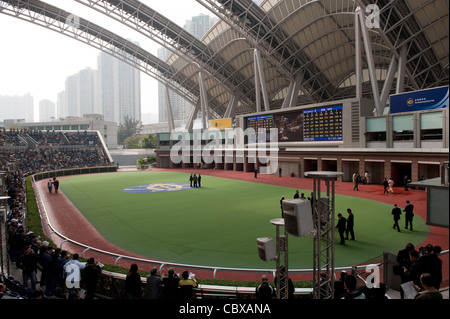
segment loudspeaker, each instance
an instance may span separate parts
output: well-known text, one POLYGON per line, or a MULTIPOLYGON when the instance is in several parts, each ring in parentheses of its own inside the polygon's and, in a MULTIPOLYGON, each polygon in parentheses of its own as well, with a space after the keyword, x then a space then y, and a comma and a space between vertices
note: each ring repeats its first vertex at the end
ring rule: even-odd
POLYGON ((300 237, 308 235, 314 228, 312 215, 311 202, 306 199, 292 199, 290 200, 283 200, 283 212, 285 228, 285 231, 289 234, 296 237, 300 237))
POLYGON ((270 261, 275 259, 276 255, 274 241, 272 238, 268 237, 264 237, 260 238, 257 238, 258 256, 264 261, 270 261))

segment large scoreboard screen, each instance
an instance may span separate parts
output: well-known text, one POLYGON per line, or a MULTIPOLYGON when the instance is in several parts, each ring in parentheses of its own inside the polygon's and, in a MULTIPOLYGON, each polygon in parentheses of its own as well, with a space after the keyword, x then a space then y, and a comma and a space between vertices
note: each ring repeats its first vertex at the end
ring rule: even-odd
MULTIPOLYGON (((334 105, 325 107, 297 110, 252 117, 247 118, 247 128, 253 128, 255 132, 266 133, 266 142, 275 141, 275 136, 270 135, 270 128, 276 128, 278 132, 278 142, 326 141, 342 141, 342 105, 334 105)), ((248 135, 248 143, 254 143, 259 141, 258 134, 252 136, 248 135)))

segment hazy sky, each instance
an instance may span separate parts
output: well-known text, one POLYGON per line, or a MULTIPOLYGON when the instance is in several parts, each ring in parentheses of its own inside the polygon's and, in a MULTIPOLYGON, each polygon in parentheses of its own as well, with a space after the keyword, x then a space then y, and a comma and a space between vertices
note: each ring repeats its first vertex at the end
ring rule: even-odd
MULTIPOLYGON (((96 62, 99 50, 54 31, 36 25, 20 19, 0 14, 0 95, 23 95, 29 93, 34 97, 35 109, 35 119, 39 118, 37 106, 42 99, 49 99, 56 103, 57 94, 64 90, 65 81, 67 77, 87 67, 97 68, 96 62)), ((42 0, 48 3, 61 8, 110 30, 125 38, 138 41, 141 47, 156 55, 156 50, 161 46, 142 35, 106 16, 72 0, 42 0)), ((194 0, 140 0, 145 4, 179 25, 183 27, 186 21, 201 13, 213 16, 213 13, 194 0)), ((158 106, 157 81, 145 74, 141 73, 141 108, 143 113, 157 113, 158 106)))

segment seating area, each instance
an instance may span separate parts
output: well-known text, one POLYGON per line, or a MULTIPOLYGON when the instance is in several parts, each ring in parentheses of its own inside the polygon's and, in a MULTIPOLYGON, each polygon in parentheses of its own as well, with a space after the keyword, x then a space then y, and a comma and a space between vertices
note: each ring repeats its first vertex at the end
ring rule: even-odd
POLYGON ((97 133, 98 132, 76 131, 61 131, 39 130, 15 129, 11 129, 7 131, 4 129, 0 129, 0 146, 24 146, 43 147, 74 146, 94 147, 102 145, 97 133), (28 141, 34 145, 28 145, 27 141, 28 141))

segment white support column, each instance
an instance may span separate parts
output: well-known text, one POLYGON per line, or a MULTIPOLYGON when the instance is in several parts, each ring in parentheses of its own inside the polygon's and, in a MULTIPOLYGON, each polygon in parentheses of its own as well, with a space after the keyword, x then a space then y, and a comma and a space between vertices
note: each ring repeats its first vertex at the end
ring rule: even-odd
POLYGON ((256 48, 254 51, 255 77, 255 88, 257 104, 257 111, 260 112, 261 110, 260 94, 262 93, 265 111, 266 111, 270 110, 268 97, 266 87, 264 72, 263 65, 260 53, 256 48))
POLYGON ((390 64, 384 84, 383 89, 381 94, 380 103, 383 108, 386 106, 386 103, 389 96, 390 91, 392 87, 393 81, 397 67, 397 60, 395 56, 393 56, 390 64))
POLYGON ((402 93, 404 90, 404 81, 406 70, 407 50, 407 45, 405 44, 401 47, 400 51, 398 65, 397 80, 396 93, 402 93))
POLYGON ((168 122, 169 132, 172 132, 175 128, 174 120, 172 111, 170 98, 169 91, 169 90, 166 84, 165 88, 166 100, 166 109, 168 122))
POLYGON ((202 71, 200 71, 199 74, 199 79, 200 99, 201 104, 202 120, 202 127, 205 131, 208 127, 208 122, 210 118, 208 100, 202 71))
POLYGON ((383 110, 380 104, 380 97, 379 93, 377 80, 376 75, 376 71, 372 51, 370 38, 368 30, 365 23, 365 16, 362 11, 360 7, 356 8, 356 12, 360 19, 359 22, 362 33, 364 45, 365 50, 366 54, 369 73, 373 96, 377 115, 382 115, 383 110))
POLYGON ((224 115, 224 118, 230 118, 234 119, 235 114, 235 110, 240 98, 241 94, 241 90, 237 89, 234 93, 228 104, 227 108, 224 115))
POLYGON ((361 30, 359 18, 359 11, 361 11, 361 7, 357 7, 355 11, 354 27, 355 29, 355 65, 356 87, 356 98, 361 98, 362 96, 362 53, 361 34, 361 30))
POLYGON ((200 99, 199 99, 192 109, 189 117, 185 127, 185 130, 191 132, 193 129, 193 125, 196 118, 199 110, 200 108, 200 99))
POLYGON ((255 48, 254 55, 254 68, 255 80, 254 78, 255 84, 255 90, 256 106, 256 110, 257 112, 261 112, 262 108, 261 107, 261 88, 260 83, 259 70, 257 65, 256 54, 256 50, 255 48))
POLYGON ((294 86, 294 81, 291 81, 290 83, 285 97, 281 108, 283 109, 286 108, 290 107, 290 103, 292 95, 292 91, 294 86))
POLYGON ((291 94, 290 104, 289 107, 291 107, 296 106, 298 99, 298 94, 300 90, 302 84, 304 73, 302 70, 301 72, 297 73, 296 78, 295 76, 293 88, 291 94))

